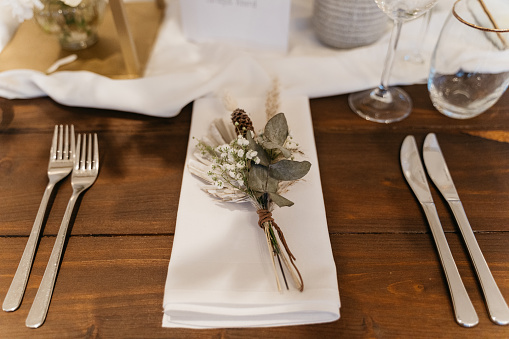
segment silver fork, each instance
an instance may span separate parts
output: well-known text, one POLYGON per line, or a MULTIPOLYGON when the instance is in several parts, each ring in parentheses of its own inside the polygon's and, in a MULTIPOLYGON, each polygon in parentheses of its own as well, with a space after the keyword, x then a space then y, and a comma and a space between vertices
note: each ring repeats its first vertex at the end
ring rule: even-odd
POLYGON ((32 328, 40 327, 44 323, 51 299, 62 254, 70 219, 78 196, 91 186, 95 181, 98 175, 99 167, 99 159, 97 134, 93 134, 93 143, 91 134, 88 135, 88 144, 87 141, 87 136, 78 134, 77 141, 75 162, 71 181, 73 192, 69 201, 52 251, 43 277, 37 293, 26 320, 26 326, 32 328))
POLYGON ((69 134, 69 126, 65 125, 65 132, 63 125, 56 125, 54 131, 50 154, 48 169, 48 175, 49 181, 47 185, 29 237, 19 264, 3 303, 3 311, 14 311, 20 306, 26 287, 33 261, 35 252, 47 206, 49 199, 56 184, 70 174, 73 168, 75 149, 74 128, 71 124, 69 134))

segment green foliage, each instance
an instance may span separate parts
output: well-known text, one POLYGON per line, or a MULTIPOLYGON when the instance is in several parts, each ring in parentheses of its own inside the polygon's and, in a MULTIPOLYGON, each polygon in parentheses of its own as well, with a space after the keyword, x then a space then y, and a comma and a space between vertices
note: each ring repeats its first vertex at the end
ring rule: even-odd
POLYGON ((291 155, 291 151, 285 148, 284 145, 287 139, 289 134, 287 122, 284 113, 277 114, 268 121, 265 127, 263 137, 261 143, 264 148, 270 150, 278 150, 285 158, 289 158, 291 155))
POLYGON ((257 153, 260 160, 260 164, 252 164, 248 177, 248 185, 255 195, 259 203, 263 205, 266 201, 261 201, 260 197, 269 196, 271 201, 275 202, 279 207, 288 206, 292 206, 293 202, 278 194, 279 181, 294 181, 300 179, 306 175, 310 169, 311 163, 307 161, 300 162, 286 159, 276 160, 279 153, 285 158, 291 157, 291 151, 284 146, 289 135, 287 121, 283 113, 279 113, 269 120, 265 127, 263 135, 257 143, 248 132, 246 138, 249 142, 249 148, 257 153), (274 155, 273 150, 279 151, 274 155))
POLYGON ((279 182, 284 181, 292 181, 299 180, 307 174, 311 166, 311 162, 289 160, 292 156, 292 151, 289 147, 290 143, 287 121, 283 113, 279 113, 270 119, 265 126, 263 134, 254 138, 249 130, 244 136, 240 135, 228 145, 212 147, 201 142, 197 145, 205 156, 207 154, 215 161, 209 174, 216 185, 222 188, 226 186, 241 190, 255 201, 261 208, 268 209, 271 201, 281 207, 286 206, 292 206, 293 202, 279 194, 279 182))
POLYGON ((263 193, 276 193, 278 188, 278 181, 270 176, 269 175, 268 167, 261 165, 252 165, 252 166, 249 172, 248 179, 248 184, 251 189, 256 192, 263 193))
POLYGON ((267 123, 264 130, 264 136, 267 140, 280 146, 283 146, 288 136, 288 128, 287 121, 285 117, 284 113, 279 113, 270 119, 267 123))
POLYGON ((303 162, 288 160, 281 160, 269 166, 269 175, 273 178, 282 181, 291 181, 300 179, 306 175, 310 169, 311 163, 307 161, 301 161, 303 162))
POLYGON ((276 193, 269 193, 270 199, 280 207, 289 207, 293 205, 294 203, 288 199, 276 193))

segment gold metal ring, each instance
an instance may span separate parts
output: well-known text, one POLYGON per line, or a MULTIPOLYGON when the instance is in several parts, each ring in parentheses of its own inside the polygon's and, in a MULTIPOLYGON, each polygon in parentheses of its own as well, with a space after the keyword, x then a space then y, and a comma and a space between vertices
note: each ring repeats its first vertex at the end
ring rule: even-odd
POLYGON ((483 8, 484 11, 487 15, 490 21, 494 26, 496 28, 489 28, 481 26, 476 25, 465 20, 456 12, 456 5, 463 0, 458 0, 454 3, 453 7, 452 12, 455 17, 461 22, 471 27, 484 31, 498 33, 505 33, 509 32, 509 28, 505 29, 503 29, 497 28, 497 26, 493 18, 488 10, 485 6, 483 1, 479 0, 480 3, 483 8))

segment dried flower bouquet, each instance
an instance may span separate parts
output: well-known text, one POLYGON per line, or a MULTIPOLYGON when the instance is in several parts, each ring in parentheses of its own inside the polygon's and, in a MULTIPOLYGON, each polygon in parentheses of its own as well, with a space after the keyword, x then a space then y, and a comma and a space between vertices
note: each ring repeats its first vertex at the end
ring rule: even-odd
POLYGON ((217 119, 212 123, 209 135, 198 140, 195 155, 198 161, 190 161, 189 166, 190 172, 209 183, 202 188, 212 195, 225 201, 236 202, 250 201, 255 207, 259 216, 258 224, 264 231, 278 289, 281 290, 280 274, 288 290, 289 288, 285 272, 289 272, 297 289, 302 291, 304 287, 303 279, 294 261, 296 259, 290 250, 283 233, 271 215, 275 205, 282 207, 292 206, 293 202, 282 196, 289 186, 306 175, 312 165, 307 161, 296 161, 294 155, 299 152, 289 133, 288 125, 284 113, 275 113, 278 92, 275 87, 268 96, 266 105, 268 120, 263 131, 256 133, 251 120, 244 110, 236 108, 231 115, 231 122, 227 122, 223 119, 217 119))

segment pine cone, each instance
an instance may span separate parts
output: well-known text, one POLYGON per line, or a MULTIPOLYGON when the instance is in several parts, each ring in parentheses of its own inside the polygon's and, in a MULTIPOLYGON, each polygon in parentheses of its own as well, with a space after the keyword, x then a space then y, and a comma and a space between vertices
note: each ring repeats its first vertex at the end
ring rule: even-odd
POLYGON ((248 130, 254 131, 253 125, 251 120, 247 114, 244 110, 237 108, 231 115, 231 119, 235 126, 237 135, 241 134, 245 136, 248 130))

